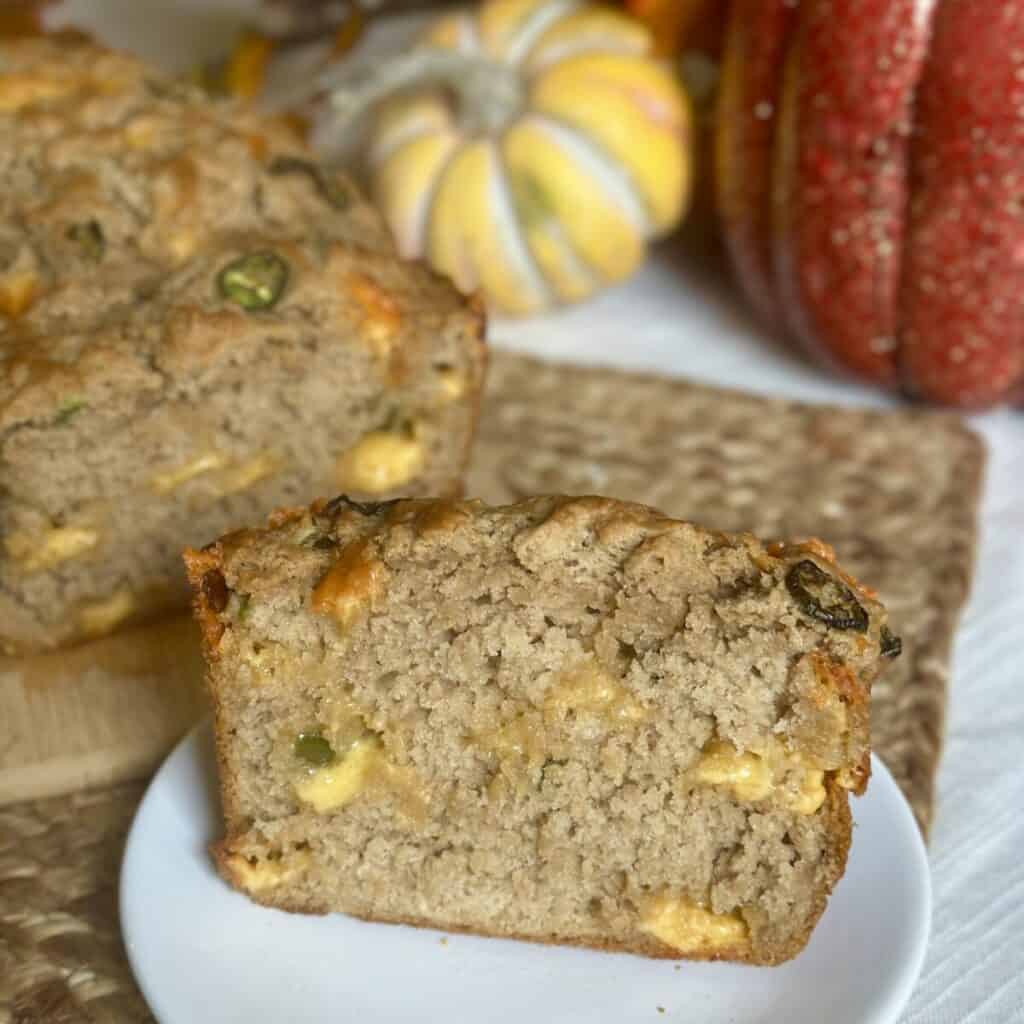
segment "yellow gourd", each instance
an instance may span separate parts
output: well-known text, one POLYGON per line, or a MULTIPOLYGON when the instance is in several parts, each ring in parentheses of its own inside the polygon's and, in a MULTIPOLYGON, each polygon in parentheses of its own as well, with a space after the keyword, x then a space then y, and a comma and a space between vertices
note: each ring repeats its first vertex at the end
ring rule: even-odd
POLYGON ((561 0, 490 0, 473 11, 444 16, 429 29, 420 46, 426 74, 376 108, 369 154, 373 191, 405 258, 423 257, 467 292, 479 289, 497 311, 523 315, 582 298, 633 273, 642 262, 648 240, 675 227, 684 212, 690 185, 690 116, 685 96, 672 73, 653 58, 650 32, 630 16, 610 8, 561 0))

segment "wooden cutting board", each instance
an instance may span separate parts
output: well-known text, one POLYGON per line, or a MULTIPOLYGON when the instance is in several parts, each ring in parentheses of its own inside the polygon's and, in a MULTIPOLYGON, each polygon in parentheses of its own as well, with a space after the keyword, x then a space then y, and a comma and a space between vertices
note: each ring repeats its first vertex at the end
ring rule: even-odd
POLYGON ((181 616, 159 623, 131 630, 73 649, 19 659, 0 657, 0 805, 146 775, 202 713, 201 665, 196 628, 188 616, 181 616))
MULTIPOLYGON (((467 488, 473 496, 505 502, 532 493, 601 493, 655 505, 670 514, 767 537, 817 535, 834 544, 841 558, 860 578, 879 588, 904 642, 904 654, 874 687, 873 739, 926 830, 932 809, 934 775, 941 747, 950 643, 971 573, 983 447, 957 417, 912 409, 877 411, 813 406, 737 393, 659 377, 548 363, 495 351, 467 488)), ((202 712, 200 656, 191 622, 183 618, 124 633, 69 651, 21 661, 0 659, 0 804, 147 774, 202 712)))

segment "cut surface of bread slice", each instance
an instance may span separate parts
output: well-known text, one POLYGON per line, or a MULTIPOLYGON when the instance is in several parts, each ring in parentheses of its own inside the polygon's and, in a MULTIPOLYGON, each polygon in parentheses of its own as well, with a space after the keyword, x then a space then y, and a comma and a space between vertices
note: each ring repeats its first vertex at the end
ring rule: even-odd
POLYGON ((601 498, 542 497, 505 507, 454 501, 401 501, 369 505, 341 498, 275 514, 266 530, 242 530, 186 557, 208 663, 225 823, 213 853, 222 876, 259 903, 300 912, 340 911, 364 918, 670 957, 778 963, 800 952, 843 871, 852 832, 847 793, 863 791, 869 771, 869 692, 883 658, 896 645, 873 593, 842 572, 820 542, 771 545, 673 520, 645 507, 601 498))

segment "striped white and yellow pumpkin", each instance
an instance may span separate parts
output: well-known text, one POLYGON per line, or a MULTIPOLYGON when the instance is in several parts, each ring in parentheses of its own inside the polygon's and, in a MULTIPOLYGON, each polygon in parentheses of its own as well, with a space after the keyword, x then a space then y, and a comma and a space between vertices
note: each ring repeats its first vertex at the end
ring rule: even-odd
POLYGON ((427 88, 397 95, 379 107, 369 156, 375 194, 405 257, 423 257, 465 291, 482 290, 493 309, 523 315, 584 298, 602 286, 626 278, 641 264, 648 240, 676 226, 684 211, 690 185, 690 118, 686 99, 673 74, 653 58, 649 30, 628 16, 610 8, 565 0, 490 0, 474 11, 444 16, 427 33, 422 45, 459 54, 474 70, 473 86, 456 90, 427 88))

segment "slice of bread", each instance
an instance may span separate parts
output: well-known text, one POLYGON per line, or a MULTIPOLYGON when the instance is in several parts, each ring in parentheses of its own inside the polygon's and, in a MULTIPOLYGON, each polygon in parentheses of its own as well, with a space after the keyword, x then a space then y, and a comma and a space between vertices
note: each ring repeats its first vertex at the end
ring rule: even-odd
POLYGON ((802 949, 844 868, 852 831, 846 794, 863 790, 869 773, 869 691, 883 655, 894 646, 881 604, 838 568, 822 543, 764 546, 749 535, 728 535, 669 519, 646 507, 599 498, 542 497, 502 508, 476 502, 408 501, 363 505, 343 498, 277 514, 266 530, 243 530, 186 557, 208 661, 226 831, 213 853, 225 879, 260 903, 299 912, 339 911, 365 918, 670 957, 779 963, 802 949))

